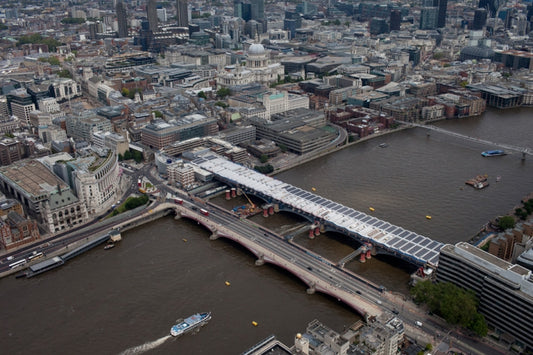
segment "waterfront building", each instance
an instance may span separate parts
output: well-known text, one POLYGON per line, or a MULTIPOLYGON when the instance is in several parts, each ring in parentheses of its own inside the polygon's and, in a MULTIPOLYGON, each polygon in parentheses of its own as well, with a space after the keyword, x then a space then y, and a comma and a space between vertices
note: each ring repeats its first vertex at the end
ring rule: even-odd
POLYGON ((450 282, 462 288, 474 291, 479 301, 478 310, 485 318, 490 327, 494 329, 496 336, 511 336, 520 346, 533 351, 533 339, 531 335, 531 324, 533 324, 533 282, 532 271, 521 266, 509 263, 474 246, 465 242, 461 242, 455 245, 445 245, 440 251, 437 282, 450 282))
POLYGON ((0 219, 0 245, 6 250, 13 249, 26 244, 30 244, 40 239, 40 235, 38 225, 35 220, 25 218, 19 213, 14 211, 10 211, 5 218, 0 219))
POLYGON ((250 118, 250 123, 256 127, 257 131, 257 138, 271 140, 275 142, 279 145, 284 145, 290 151, 297 154, 304 154, 324 147, 335 138, 335 134, 322 129, 326 123, 325 116, 323 112, 306 109, 296 109, 273 115, 269 121, 256 117, 250 118))
POLYGON ((167 167, 168 181, 174 184, 178 184, 182 187, 187 188, 191 186, 195 182, 195 178, 194 169, 190 164, 185 164, 182 162, 175 162, 167 167))
POLYGON ((76 191, 78 197, 86 202, 87 210, 90 215, 97 215, 109 209, 119 197, 119 193, 120 171, 118 161, 118 155, 113 151, 109 149, 92 148, 92 150, 81 151, 83 155, 75 159, 71 159, 66 161, 59 161, 54 164, 53 170, 76 191))
POLYGON ((246 126, 240 126, 226 129, 219 133, 218 138, 219 138, 234 145, 236 145, 248 142, 252 142, 256 140, 256 128, 251 125, 246 126))
POLYGON ((6 167, 0 167, 0 188, 6 194, 18 200, 25 208, 28 215, 36 219, 41 226, 52 234, 72 228, 87 222, 88 218, 85 201, 78 199, 65 182, 55 175, 44 165, 34 159, 16 162, 6 167))

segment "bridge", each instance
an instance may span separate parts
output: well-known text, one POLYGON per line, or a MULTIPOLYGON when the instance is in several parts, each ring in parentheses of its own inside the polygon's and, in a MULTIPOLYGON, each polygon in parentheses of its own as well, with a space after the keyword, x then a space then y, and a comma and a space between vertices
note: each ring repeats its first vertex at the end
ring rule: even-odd
POLYGON ((282 237, 274 234, 266 229, 217 206, 211 204, 203 206, 209 215, 202 214, 195 205, 185 200, 182 204, 178 204, 166 202, 153 207, 150 214, 163 215, 170 210, 174 210, 177 218, 187 218, 195 221, 205 227, 212 233, 210 239, 214 240, 221 237, 230 239, 242 245, 257 257, 256 265, 261 265, 267 262, 287 270, 300 279, 308 286, 307 292, 311 294, 317 291, 324 293, 346 304, 363 316, 367 320, 371 317, 377 317, 383 312, 374 300, 379 299, 382 289, 350 272, 339 268, 329 261, 312 252, 287 241, 282 237))
POLYGON ((194 160, 193 164, 214 174, 220 181, 253 194, 276 206, 280 210, 290 211, 305 217, 313 223, 327 230, 339 232, 367 245, 371 244, 378 252, 391 254, 418 266, 425 266, 436 267, 438 263, 439 253, 444 244, 387 222, 332 201, 310 192, 291 185, 229 161, 213 153, 209 153, 194 160))
POLYGON ((400 121, 396 120, 396 122, 411 126, 423 128, 427 129, 455 137, 478 143, 485 144, 489 146, 498 147, 504 149, 508 151, 513 151, 529 155, 533 155, 533 151, 531 148, 523 147, 516 146, 507 144, 494 142, 466 135, 451 131, 435 126, 431 125, 419 124, 417 123, 400 121))

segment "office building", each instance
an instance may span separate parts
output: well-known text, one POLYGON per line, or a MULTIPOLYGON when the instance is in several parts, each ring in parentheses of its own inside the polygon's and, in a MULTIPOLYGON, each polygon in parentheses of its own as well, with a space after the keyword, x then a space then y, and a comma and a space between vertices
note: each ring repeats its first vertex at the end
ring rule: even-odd
POLYGON ((31 95, 27 93, 26 89, 18 89, 10 92, 7 96, 7 100, 10 108, 11 114, 19 119, 22 124, 29 127, 30 123, 30 112, 36 109, 36 107, 32 99, 31 95))
POLYGON ((396 9, 392 10, 391 9, 390 18, 390 31, 399 31, 401 26, 401 11, 396 9))
POLYGON ((177 0, 176 3, 176 10, 177 26, 180 27, 188 27, 189 23, 188 18, 188 5, 187 0, 177 0))
POLYGON ((436 7, 423 7, 420 12, 420 23, 419 28, 422 30, 433 30, 437 28, 438 20, 438 8, 436 7))
POLYGON ((439 264, 437 272, 437 282, 450 282, 460 287, 474 292, 479 301, 478 311, 484 315, 489 327, 493 328, 496 335, 515 339, 517 344, 533 352, 533 341, 531 325, 533 324, 533 282, 532 271, 521 266, 509 263, 474 246, 465 242, 461 242, 455 245, 446 245, 440 250, 439 264))
POLYGON ((65 182, 55 175, 43 164, 36 160, 24 160, 5 167, 0 167, 0 187, 4 193, 17 199, 24 206, 29 216, 34 217, 43 228, 53 234, 76 227, 87 222, 88 218, 85 202, 81 200, 76 196, 65 182))
POLYGON ((123 38, 128 36, 128 32, 127 17, 126 8, 122 0, 118 0, 117 4, 116 5, 116 9, 118 28, 118 36, 119 38, 123 38))
POLYGON ((157 10, 156 6, 157 0, 148 0, 147 7, 147 15, 149 26, 149 30, 153 32, 156 32, 158 27, 158 21, 157 10))
POLYGON ((433 6, 438 8, 437 28, 441 28, 445 27, 446 23, 447 9, 447 0, 434 0, 434 2, 433 6))
POLYGON ((485 25, 487 18, 487 10, 485 9, 479 8, 475 10, 473 23, 472 25, 472 29, 475 30, 482 30, 485 25))

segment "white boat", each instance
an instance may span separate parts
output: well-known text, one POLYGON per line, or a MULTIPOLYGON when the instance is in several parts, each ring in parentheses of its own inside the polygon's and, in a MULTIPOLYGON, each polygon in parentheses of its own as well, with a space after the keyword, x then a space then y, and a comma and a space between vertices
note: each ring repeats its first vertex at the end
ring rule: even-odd
POLYGON ((211 314, 209 311, 204 313, 199 313, 192 315, 184 320, 178 323, 171 327, 170 334, 175 337, 181 335, 207 323, 211 318, 211 314))

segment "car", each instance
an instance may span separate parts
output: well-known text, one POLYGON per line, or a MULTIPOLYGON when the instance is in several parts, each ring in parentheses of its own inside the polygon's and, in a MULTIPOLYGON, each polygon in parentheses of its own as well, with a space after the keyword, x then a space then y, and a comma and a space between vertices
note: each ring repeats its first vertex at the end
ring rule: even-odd
POLYGON ((397 309, 393 309, 392 312, 397 315, 399 314, 399 311, 397 309))
POLYGON ((417 320, 416 322, 415 320, 415 325, 419 327, 422 327, 422 322, 421 322, 417 320))
POLYGON ((361 295, 361 292, 358 290, 355 291, 355 292, 360 295, 361 295))
POLYGON ((10 261, 14 259, 14 256, 10 256, 6 258, 8 259, 6 260, 10 261))

